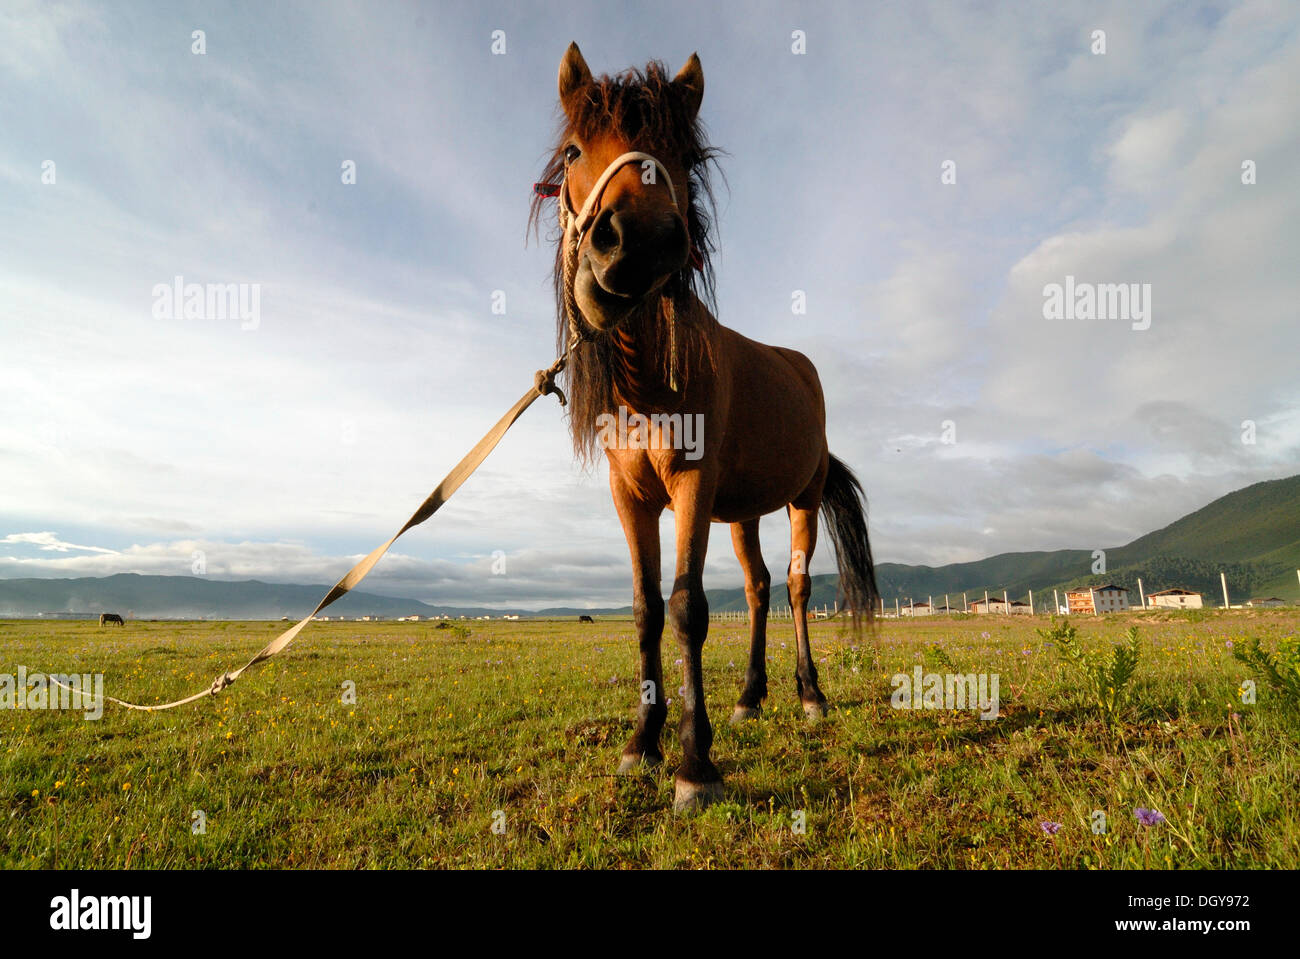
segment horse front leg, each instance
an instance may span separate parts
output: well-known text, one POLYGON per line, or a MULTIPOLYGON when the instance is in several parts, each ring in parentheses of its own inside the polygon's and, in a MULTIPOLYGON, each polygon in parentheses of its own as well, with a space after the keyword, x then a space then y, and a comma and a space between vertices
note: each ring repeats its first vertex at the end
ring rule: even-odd
POLYGON ((658 766, 664 758, 659 742, 667 714, 662 672, 661 643, 665 614, 660 582, 660 553, 659 520, 662 509, 654 509, 632 498, 621 484, 617 473, 611 468, 611 484, 615 504, 630 548, 633 570, 633 607, 640 662, 636 729, 623 750, 618 773, 628 773, 644 766, 658 766))
POLYGON ((682 715, 678 730, 684 757, 676 772, 674 810, 680 813, 701 809, 722 797, 722 779, 710 758, 713 735, 706 708, 702 666, 702 650, 708 631, 708 605, 702 581, 712 507, 711 497, 695 487, 674 497, 677 553, 676 574, 672 593, 668 603, 668 617, 682 652, 683 672, 682 715))

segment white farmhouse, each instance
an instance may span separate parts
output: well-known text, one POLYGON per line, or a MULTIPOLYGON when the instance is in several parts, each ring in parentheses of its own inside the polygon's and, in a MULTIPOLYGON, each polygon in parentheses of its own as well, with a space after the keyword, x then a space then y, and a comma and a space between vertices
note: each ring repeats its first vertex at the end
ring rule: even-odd
POLYGON ((1147 594, 1148 606, 1159 608, 1175 608, 1198 609, 1203 607, 1203 599, 1201 593, 1181 588, 1172 588, 1147 594))

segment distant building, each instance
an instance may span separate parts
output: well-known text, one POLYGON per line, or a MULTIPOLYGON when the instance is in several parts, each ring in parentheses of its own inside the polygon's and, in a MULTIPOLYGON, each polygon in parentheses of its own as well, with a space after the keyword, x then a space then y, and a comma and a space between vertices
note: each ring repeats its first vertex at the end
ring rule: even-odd
POLYGON ((994 597, 989 597, 987 602, 982 598, 974 601, 969 604, 969 610, 974 613, 981 614, 1002 614, 1007 612, 1007 605, 1002 598, 994 597))
POLYGON ((1203 608, 1203 599, 1201 593, 1181 588, 1172 588, 1147 594, 1147 598, 1149 606, 1159 608, 1203 608))
POLYGON ((1010 606, 1010 612, 1013 614, 1032 614, 1032 609, 1028 603, 1023 601, 1011 601, 1010 606))
POLYGON ((1266 598, 1255 598, 1248 601, 1245 606, 1256 608, 1261 607, 1278 607, 1286 605, 1283 599, 1275 597, 1270 597, 1266 598))
POLYGON ((1084 589, 1067 590, 1067 603, 1070 614, 1083 614, 1090 615, 1126 611, 1130 608, 1127 589, 1111 584, 1084 589))
POLYGON ((923 602, 914 602, 901 606, 900 611, 901 616, 924 616, 931 615, 933 611, 929 603, 923 602))
POLYGON ((1083 614, 1092 615, 1095 611, 1093 605, 1092 594, 1091 590, 1066 590, 1067 614, 1083 614))

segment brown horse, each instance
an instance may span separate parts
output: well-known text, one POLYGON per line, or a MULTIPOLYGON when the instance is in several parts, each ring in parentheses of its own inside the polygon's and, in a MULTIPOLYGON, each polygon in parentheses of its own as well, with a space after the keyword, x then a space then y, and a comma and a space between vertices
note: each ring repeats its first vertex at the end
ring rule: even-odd
POLYGON ((756 342, 718 323, 713 314, 710 165, 717 154, 704 141, 698 118, 703 91, 703 69, 695 54, 671 81, 662 64, 595 79, 574 43, 562 59, 558 78, 564 128, 533 203, 535 225, 545 196, 558 196, 562 235, 557 246, 555 277, 561 347, 570 350, 565 374, 575 452, 586 461, 602 446, 608 459, 611 491, 631 552, 642 692, 635 732, 623 750, 620 772, 661 763, 660 734, 667 716, 660 651, 666 609, 661 590, 659 519, 665 507, 676 514, 676 574, 666 611, 685 662, 680 731, 683 759, 676 771, 675 809, 700 808, 722 795, 722 780, 710 757, 712 733, 705 706, 700 654, 708 631, 708 609, 702 579, 711 522, 730 523, 733 546, 745 574, 752 649, 733 721, 759 716, 767 690, 765 645, 770 578, 759 547, 759 517, 785 507, 791 520, 792 559, 786 580, 797 640, 796 688, 808 717, 821 718, 826 709, 809 645, 806 608, 812 588, 808 568, 816 543, 820 508, 837 553, 840 589, 857 625, 872 613, 877 595, 861 486, 848 468, 828 452, 823 395, 814 365, 801 353, 756 342))

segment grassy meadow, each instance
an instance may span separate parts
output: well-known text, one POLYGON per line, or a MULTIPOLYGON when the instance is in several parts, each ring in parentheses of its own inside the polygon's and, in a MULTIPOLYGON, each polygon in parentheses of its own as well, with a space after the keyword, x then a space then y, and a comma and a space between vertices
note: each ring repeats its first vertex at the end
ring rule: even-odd
MULTIPOLYGON (((762 720, 733 727, 727 723, 744 672, 747 627, 714 623, 705 650, 706 688, 726 800, 693 817, 672 815, 678 703, 670 703, 663 769, 631 778, 613 776, 639 694, 631 622, 468 622, 440 631, 431 623, 315 623, 286 651, 214 698, 159 714, 108 707, 97 722, 76 711, 0 710, 0 868, 634 868, 1300 868, 1300 723, 1263 681, 1254 704, 1243 704, 1240 689, 1252 674, 1232 657, 1232 645, 1258 636, 1267 650, 1298 631, 1300 610, 1120 614, 1074 621, 1085 648, 1106 651, 1137 623, 1141 657, 1114 726, 1105 724, 1081 674, 1035 631, 1050 625, 1044 617, 957 617, 883 622, 856 640, 834 621, 813 624, 813 649, 832 713, 821 723, 807 723, 794 693, 794 634, 788 621, 771 624, 768 699, 762 720), (932 670, 999 674, 1001 716, 984 722, 972 711, 891 708, 891 675, 932 670), (1137 808, 1157 810, 1165 821, 1148 827, 1134 817, 1137 808), (355 683, 355 702, 342 702, 344 683, 355 683)), ((141 703, 179 699, 247 660, 286 624, 129 622, 122 629, 91 622, 0 621, 0 672, 104 672, 105 693, 141 703)), ((675 642, 663 645, 668 686, 680 683, 675 642)))

